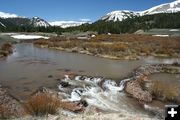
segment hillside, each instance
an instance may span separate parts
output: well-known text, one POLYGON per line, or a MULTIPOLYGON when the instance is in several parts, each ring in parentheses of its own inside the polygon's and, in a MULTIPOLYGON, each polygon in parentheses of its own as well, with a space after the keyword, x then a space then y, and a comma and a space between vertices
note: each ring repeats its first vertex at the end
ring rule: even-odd
POLYGON ((180 28, 180 12, 176 13, 165 13, 150 15, 141 16, 132 18, 128 18, 122 21, 115 21, 117 22, 112 21, 108 21, 100 20, 92 24, 86 24, 76 27, 67 28, 66 31, 80 30, 81 31, 87 31, 91 30, 92 31, 96 31, 101 34, 104 33, 113 33, 117 34, 126 33, 133 33, 138 30, 141 29, 145 31, 146 31, 153 28, 180 28))

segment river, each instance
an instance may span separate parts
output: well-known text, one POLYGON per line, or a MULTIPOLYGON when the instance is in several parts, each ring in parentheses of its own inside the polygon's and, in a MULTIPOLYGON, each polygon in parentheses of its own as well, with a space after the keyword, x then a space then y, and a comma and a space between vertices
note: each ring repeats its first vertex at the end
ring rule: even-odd
POLYGON ((62 78, 67 71, 71 71, 83 75, 95 76, 99 76, 116 80, 120 80, 121 78, 125 77, 130 73, 136 68, 141 65, 147 64, 164 63, 171 63, 180 60, 178 59, 165 59, 149 57, 141 60, 130 61, 128 60, 111 60, 92 56, 81 54, 75 53, 71 53, 60 51, 43 48, 39 48, 30 43, 25 43, 19 44, 14 45, 14 53, 9 56, 5 59, 0 59, 0 83, 4 86, 8 88, 11 94, 20 99, 24 99, 32 93, 36 91, 39 87, 43 86, 51 88, 56 88, 57 83, 58 83, 57 79, 62 78))

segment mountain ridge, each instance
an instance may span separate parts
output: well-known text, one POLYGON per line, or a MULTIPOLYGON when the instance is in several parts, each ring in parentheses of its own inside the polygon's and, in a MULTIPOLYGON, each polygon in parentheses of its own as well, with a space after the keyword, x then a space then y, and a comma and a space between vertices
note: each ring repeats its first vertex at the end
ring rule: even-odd
POLYGON ((34 26, 35 27, 45 27, 46 28, 51 26, 48 22, 43 19, 42 19, 38 17, 33 17, 31 20, 30 25, 34 26))
POLYGON ((180 12, 180 0, 176 0, 176 1, 168 3, 161 4, 153 7, 149 9, 142 11, 137 11, 123 10, 119 10, 113 11, 109 13, 108 13, 100 18, 100 20, 109 21, 114 21, 114 22, 118 21, 122 21, 128 18, 132 18, 136 16, 152 15, 154 14, 163 13, 173 13, 180 12))

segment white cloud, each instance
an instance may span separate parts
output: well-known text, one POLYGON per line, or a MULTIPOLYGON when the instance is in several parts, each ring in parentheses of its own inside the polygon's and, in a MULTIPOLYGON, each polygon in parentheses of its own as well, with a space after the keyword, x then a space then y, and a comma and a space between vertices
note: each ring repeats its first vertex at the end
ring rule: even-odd
POLYGON ((18 17, 18 15, 14 14, 12 14, 8 13, 0 12, 0 17, 5 18, 11 18, 18 17))

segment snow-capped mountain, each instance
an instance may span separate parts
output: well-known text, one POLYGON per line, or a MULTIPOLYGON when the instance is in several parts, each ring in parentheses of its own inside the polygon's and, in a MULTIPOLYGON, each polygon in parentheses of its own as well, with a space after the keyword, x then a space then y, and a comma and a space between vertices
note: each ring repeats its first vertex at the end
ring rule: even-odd
POLYGON ((3 12, 0 12, 0 18, 13 18, 20 17, 18 15, 14 14, 7 13, 3 12))
POLYGON ((162 4, 151 8, 147 10, 141 12, 140 14, 143 15, 148 15, 160 13, 172 13, 179 12, 180 10, 180 0, 176 0, 176 1, 169 3, 162 4))
POLYGON ((87 21, 56 21, 54 22, 50 22, 48 23, 52 26, 59 26, 63 28, 72 27, 79 26, 86 23, 90 23, 87 21))
POLYGON ((131 18, 138 15, 138 13, 131 11, 126 10, 122 10, 120 11, 113 11, 102 17, 101 20, 110 21, 115 21, 113 22, 117 21, 121 21, 128 18, 131 18))
POLYGON ((38 17, 33 17, 31 20, 30 26, 31 25, 35 27, 49 27, 50 25, 48 22, 38 17))
POLYGON ((113 11, 107 14, 100 19, 100 20, 111 21, 121 21, 125 19, 135 17, 133 16, 138 16, 149 15, 161 13, 171 13, 180 12, 180 0, 176 0, 176 1, 169 3, 167 3, 156 6, 144 11, 131 11, 125 10, 113 11))

